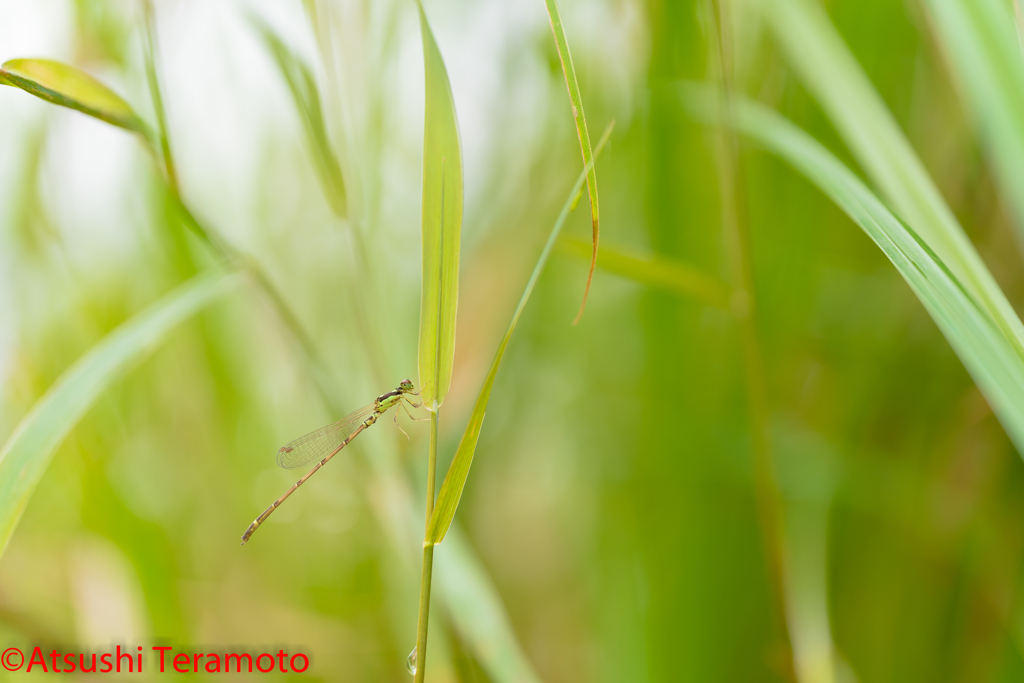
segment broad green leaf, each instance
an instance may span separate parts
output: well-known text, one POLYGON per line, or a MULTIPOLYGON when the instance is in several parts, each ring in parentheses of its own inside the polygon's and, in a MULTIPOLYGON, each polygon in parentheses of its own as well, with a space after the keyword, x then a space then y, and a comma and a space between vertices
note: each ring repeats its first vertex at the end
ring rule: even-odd
POLYGON ((5 548, 31 496, 59 445, 105 390, 132 366, 152 351, 174 327, 228 291, 238 277, 218 274, 202 275, 179 287, 109 334, 71 366, 30 409, 0 450, 0 555, 5 548))
MULTIPOLYGON (((903 223, 847 168, 822 146, 787 120, 762 106, 741 100, 734 102, 733 121, 738 129, 787 161, 814 183, 866 232, 892 262, 923 304, 987 399, 1020 453, 1024 454, 1024 361, 993 320, 989 313, 919 234, 903 223)), ((698 116, 708 121, 718 120, 715 95, 709 89, 684 88, 684 100, 698 116)))
POLYGON ((928 0, 927 4, 936 20, 930 24, 937 29, 941 43, 946 49, 957 80, 960 84, 988 155, 993 160, 1002 195, 1016 214, 1015 224, 1020 235, 1024 236, 1024 118, 1024 65, 1012 10, 1009 4, 992 0, 928 0))
MULTIPOLYGON (((597 265, 602 270, 616 274, 641 284, 695 300, 701 303, 727 310, 730 303, 730 291, 725 283, 703 273, 690 265, 660 256, 643 256, 631 254, 619 248, 604 245, 598 257, 597 265)), ((591 256, 590 244, 578 239, 562 238, 559 242, 560 249, 577 256, 587 258, 591 256)))
POLYGON ((460 244, 463 209, 463 181, 460 143, 453 97, 444 63, 429 25, 421 2, 417 2, 423 46, 425 75, 425 106, 421 233, 422 247, 422 278, 418 365, 421 398, 428 409, 435 410, 443 403, 451 382, 454 354, 460 244))
POLYGON ((805 0, 762 0, 766 9, 764 14, 776 40, 782 45, 789 61, 806 87, 818 100, 846 143, 885 198, 988 313, 1016 351, 1024 356, 1024 327, 954 216, 881 98, 819 5, 805 0))
MULTIPOLYGON (((442 542, 452 522, 469 474, 494 381, 508 343, 536 283, 557 241, 563 226, 573 207, 574 199, 582 188, 591 169, 593 159, 584 168, 572 189, 552 229, 529 279, 504 336, 501 340, 470 417, 469 422, 444 480, 428 526, 426 542, 436 544, 442 542)), ((611 122, 599 141, 595 151, 598 155, 610 136, 615 122, 611 122)))
POLYGON ((55 104, 77 110, 117 126, 149 136, 148 129, 128 104, 118 95, 88 74, 72 66, 48 59, 15 59, 5 62, 0 69, 0 82, 23 89, 27 92, 55 104))
POLYGON ((303 122, 308 144, 316 162, 316 166, 322 187, 332 211, 339 217, 347 216, 347 198, 341 167, 336 157, 326 128, 320 94, 311 68, 282 41, 267 24, 255 17, 251 20, 261 35, 282 76, 288 85, 296 108, 303 122))
POLYGON ((584 312, 598 256, 599 236, 599 207, 596 171, 593 161, 593 153, 578 82, 556 0, 545 0, 549 19, 566 83, 582 153, 583 162, 590 170, 587 176, 587 188, 591 206, 592 226, 592 247, 591 262, 584 294, 576 319, 577 323, 584 312))

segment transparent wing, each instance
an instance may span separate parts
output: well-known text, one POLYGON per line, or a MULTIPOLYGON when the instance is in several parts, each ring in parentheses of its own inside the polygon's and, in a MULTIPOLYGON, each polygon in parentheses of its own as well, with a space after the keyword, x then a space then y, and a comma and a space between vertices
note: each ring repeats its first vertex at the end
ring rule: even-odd
POLYGON ((280 448, 276 458, 278 466, 287 469, 299 468, 322 459, 338 448, 364 421, 374 410, 375 404, 371 403, 340 420, 303 436, 280 448))

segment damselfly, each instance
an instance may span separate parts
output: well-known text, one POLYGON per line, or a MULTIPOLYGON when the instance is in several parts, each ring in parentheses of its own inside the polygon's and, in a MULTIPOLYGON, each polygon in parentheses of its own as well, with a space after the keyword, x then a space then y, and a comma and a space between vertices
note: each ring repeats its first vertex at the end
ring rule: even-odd
MULTIPOLYGON (((421 405, 413 402, 409 397, 418 395, 411 380, 406 379, 395 389, 376 398, 374 402, 352 413, 343 419, 301 437, 282 447, 277 454, 277 464, 283 468, 290 469, 302 467, 318 460, 316 465, 254 520, 242 535, 242 545, 246 543, 258 527, 301 485, 364 430, 372 425, 390 408, 407 403, 415 408, 421 405)), ((397 412, 394 419, 397 426, 397 412)))

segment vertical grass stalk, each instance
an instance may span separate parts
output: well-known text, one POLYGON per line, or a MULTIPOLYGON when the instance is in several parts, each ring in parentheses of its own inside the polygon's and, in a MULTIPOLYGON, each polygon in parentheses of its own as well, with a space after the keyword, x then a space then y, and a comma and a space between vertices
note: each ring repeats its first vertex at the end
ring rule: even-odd
POLYGON ((439 412, 451 383, 454 355, 461 229, 463 213, 463 178, 460 140, 453 95, 444 61, 421 2, 417 0, 417 5, 423 50, 425 94, 421 215, 421 265, 422 271, 420 325, 417 357, 421 401, 431 414, 431 430, 428 460, 425 525, 415 664, 415 682, 421 683, 425 677, 427 635, 432 572, 433 544, 428 537, 434 505, 437 440, 439 412))
MULTIPOLYGON (((751 430, 754 489, 758 520, 766 557, 774 617, 782 641, 783 669, 788 680, 795 680, 791 647, 785 607, 783 508, 775 472, 775 465, 770 433, 770 416, 761 346, 756 324, 749 233, 746 221, 737 136, 732 126, 720 126, 714 135, 716 165, 718 170, 721 199, 721 219, 729 272, 734 288, 732 307, 739 324, 751 430)), ((705 3, 712 52, 709 64, 719 84, 720 111, 727 120, 731 119, 732 73, 729 6, 728 0, 709 0, 705 3)))
POLYGON ((422 683, 425 677, 428 627, 434 543, 429 539, 429 530, 434 506, 438 425, 439 421, 438 411, 432 411, 430 415, 431 425, 428 460, 425 528, 417 632, 417 642, 415 650, 415 683, 422 683))

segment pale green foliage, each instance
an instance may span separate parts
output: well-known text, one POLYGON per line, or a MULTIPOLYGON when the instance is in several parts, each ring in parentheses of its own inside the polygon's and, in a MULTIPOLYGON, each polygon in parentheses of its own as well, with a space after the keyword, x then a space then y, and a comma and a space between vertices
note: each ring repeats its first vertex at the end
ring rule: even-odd
POLYGON ((420 396, 428 409, 435 410, 443 403, 450 385, 454 359, 456 313, 458 298, 459 259, 463 208, 463 181, 460 142, 454 104, 446 68, 421 3, 417 3, 423 45, 425 76, 425 111, 423 157, 422 220, 422 281, 418 361, 420 396))
POLYGON ((333 212, 341 218, 347 215, 347 196, 340 164, 334 152, 325 123, 321 97, 311 68, 283 42, 265 22, 254 18, 253 22, 263 39, 289 89, 297 112, 302 120, 310 151, 313 156, 320 181, 333 212))
POLYGON ((127 370, 151 351, 179 324, 227 292, 237 280, 237 276, 226 277, 222 272, 213 272, 196 278, 179 287, 109 334, 65 372, 35 404, 23 419, 0 451, 0 554, 6 546, 30 498, 58 446, 103 392, 127 370))
POLYGON ((0 82, 20 88, 36 96, 55 104, 77 110, 122 128, 148 135, 147 128, 128 103, 110 89, 88 74, 72 66, 48 59, 15 59, 5 62, 0 70, 0 82))

